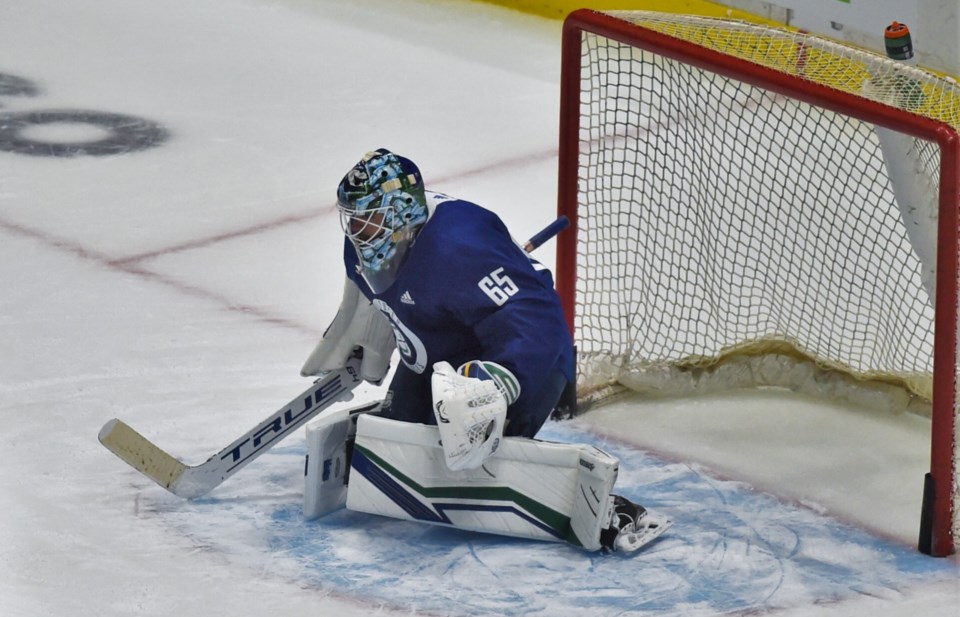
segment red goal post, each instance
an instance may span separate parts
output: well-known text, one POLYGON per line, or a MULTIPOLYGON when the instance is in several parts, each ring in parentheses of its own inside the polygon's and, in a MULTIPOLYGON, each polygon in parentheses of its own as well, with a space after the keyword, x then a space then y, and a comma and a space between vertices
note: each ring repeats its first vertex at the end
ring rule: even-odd
MULTIPOLYGON (((774 357, 795 374, 797 358, 855 388, 867 380, 906 391, 911 404, 927 405, 931 418, 931 462, 926 481, 919 545, 921 551, 938 556, 953 554, 958 534, 957 427, 958 205, 960 201, 960 89, 954 81, 816 36, 741 22, 643 12, 597 12, 583 9, 570 14, 563 27, 558 212, 571 220, 571 229, 557 241, 557 288, 578 347, 578 388, 583 398, 598 398, 639 374, 639 382, 660 392, 667 375, 698 379, 734 358, 774 357), (917 179, 915 193, 899 191, 881 134, 911 141, 904 174, 922 176, 925 159, 932 190, 917 179), (918 240, 906 207, 896 205, 917 192, 929 194, 935 249, 918 240), (923 276, 935 270, 935 282, 923 276)), ((765 372, 752 364, 747 373, 765 372)))

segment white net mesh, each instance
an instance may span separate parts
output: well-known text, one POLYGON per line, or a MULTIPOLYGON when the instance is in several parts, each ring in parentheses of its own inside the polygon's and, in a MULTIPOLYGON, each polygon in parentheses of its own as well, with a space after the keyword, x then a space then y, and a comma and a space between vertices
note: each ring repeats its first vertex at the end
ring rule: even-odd
MULTIPOLYGON (((581 79, 580 185, 577 326, 582 365, 581 390, 586 392, 620 377, 624 370, 658 372, 663 365, 704 366, 727 354, 775 351, 812 358, 820 365, 856 376, 906 384, 913 393, 930 399, 934 310, 919 277, 923 266, 911 246, 872 125, 648 53, 600 36, 584 37, 581 79)), ((930 207, 936 208, 939 155, 936 144, 916 140, 915 152, 923 154, 930 207)), ((901 66, 875 57, 883 71, 901 66)), ((787 33, 795 63, 797 45, 787 33)))
MULTIPOLYGON (((777 385, 876 407, 927 409, 932 399, 936 238, 941 153, 937 143, 915 139, 777 92, 769 91, 590 32, 582 33, 579 87, 576 325, 579 359, 578 390, 582 399, 601 399, 623 385, 649 393, 673 394, 750 385, 777 385)), ((960 127, 960 90, 955 82, 904 64, 808 35, 737 22, 641 12, 617 13, 617 18, 838 90, 960 127)))

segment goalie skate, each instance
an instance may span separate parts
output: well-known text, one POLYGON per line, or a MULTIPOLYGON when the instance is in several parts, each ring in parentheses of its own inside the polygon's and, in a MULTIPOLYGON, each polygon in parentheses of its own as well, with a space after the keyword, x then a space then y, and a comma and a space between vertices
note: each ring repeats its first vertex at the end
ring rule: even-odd
POLYGON ((613 502, 613 513, 611 519, 611 526, 601 532, 601 545, 605 551, 631 553, 639 550, 656 539, 670 528, 673 524, 671 520, 655 516, 648 511, 642 506, 633 503, 618 495, 611 495, 613 502))

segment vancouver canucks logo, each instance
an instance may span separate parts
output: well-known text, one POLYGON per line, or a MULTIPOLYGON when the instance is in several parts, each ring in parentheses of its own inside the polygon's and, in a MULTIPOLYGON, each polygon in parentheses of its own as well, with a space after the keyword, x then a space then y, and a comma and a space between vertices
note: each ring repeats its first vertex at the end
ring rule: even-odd
POLYGON ((427 354, 423 343, 410 329, 401 322, 394 312, 386 303, 379 299, 375 299, 373 303, 389 320, 393 328, 396 344, 402 360, 407 367, 419 374, 423 373, 428 364, 427 354))

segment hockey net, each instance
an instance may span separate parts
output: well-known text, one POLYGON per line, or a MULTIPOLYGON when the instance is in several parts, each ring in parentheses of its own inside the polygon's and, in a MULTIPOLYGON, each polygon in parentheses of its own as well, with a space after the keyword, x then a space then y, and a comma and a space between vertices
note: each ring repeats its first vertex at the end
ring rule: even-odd
POLYGON ((576 224, 558 246, 558 287, 578 345, 578 392, 582 403, 593 403, 627 388, 651 395, 680 395, 731 387, 778 386, 873 407, 914 410, 932 415, 932 449, 920 542, 921 551, 939 555, 952 553, 958 532, 956 384, 958 148, 956 127, 960 127, 960 89, 954 81, 899 62, 810 35, 741 22, 659 13, 576 11, 564 24, 559 209, 576 224))

